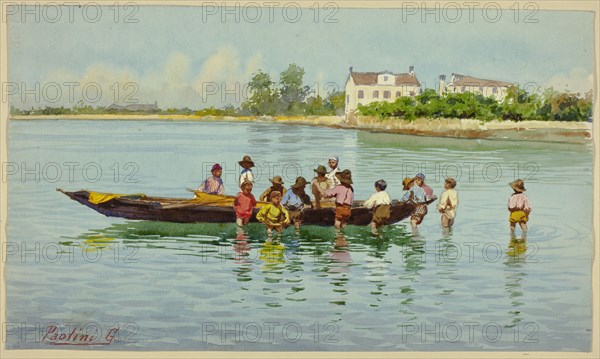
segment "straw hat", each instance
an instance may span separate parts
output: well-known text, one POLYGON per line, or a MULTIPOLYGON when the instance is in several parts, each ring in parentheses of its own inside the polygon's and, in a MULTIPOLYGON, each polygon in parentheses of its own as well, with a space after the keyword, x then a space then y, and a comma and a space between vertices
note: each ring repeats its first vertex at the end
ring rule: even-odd
POLYGON ((271 179, 269 179, 270 182, 274 184, 276 184, 283 185, 284 183, 281 176, 275 176, 271 179))
POLYGON ((403 190, 409 190, 412 185, 414 181, 414 178, 406 177, 402 182, 403 186, 403 190))
POLYGON ((312 170, 318 174, 325 175, 327 172, 326 168, 324 167, 326 166, 321 165, 317 167, 317 169, 312 170))
POLYGON ((255 165, 253 161, 251 160, 250 156, 246 155, 245 155, 241 161, 238 161, 239 165, 242 166, 247 163, 250 164, 251 167, 254 167, 255 165))
POLYGON ((346 169, 341 172, 338 172, 335 174, 336 176, 342 183, 351 184, 353 183, 351 175, 351 171, 347 169, 346 169))
POLYGON ((290 187, 294 188, 304 188, 308 182, 306 180, 304 177, 298 177, 295 182, 295 184, 290 187))
POLYGON ((514 181, 509 183, 509 186, 515 191, 520 193, 526 191, 526 190, 524 186, 524 182, 522 179, 518 179, 514 181))

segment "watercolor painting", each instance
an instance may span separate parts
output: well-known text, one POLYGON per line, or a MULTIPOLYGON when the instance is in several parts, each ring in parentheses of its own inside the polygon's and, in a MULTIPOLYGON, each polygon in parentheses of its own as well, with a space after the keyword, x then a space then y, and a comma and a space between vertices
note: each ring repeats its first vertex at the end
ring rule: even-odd
POLYGON ((433 356, 462 352, 515 355, 555 352, 576 357, 594 357, 598 313, 593 280, 598 268, 597 166, 598 8, 586 1, 566 9, 558 2, 473 3, 241 2, 140 3, 103 1, 86 3, 2 2, 2 230, 2 357, 15 357, 31 349, 35 355, 84 355, 91 352, 119 356, 129 353, 173 351, 201 356, 211 353, 290 352, 290 357, 340 352, 399 356, 408 352, 431 352, 433 356))

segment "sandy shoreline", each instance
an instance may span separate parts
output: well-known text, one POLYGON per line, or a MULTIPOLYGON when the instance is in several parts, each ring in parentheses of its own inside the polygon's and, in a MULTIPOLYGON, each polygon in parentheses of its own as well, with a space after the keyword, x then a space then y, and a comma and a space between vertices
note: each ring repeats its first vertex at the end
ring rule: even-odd
POLYGON ((412 121, 393 119, 381 119, 370 117, 358 117, 348 124, 343 116, 285 117, 250 116, 240 117, 228 117, 172 115, 124 115, 104 114, 102 115, 44 115, 14 116, 8 117, 13 120, 108 120, 202 122, 254 122, 265 123, 274 122, 284 124, 314 126, 361 130, 374 132, 395 133, 422 136, 515 141, 529 141, 571 143, 591 143, 593 128, 591 122, 527 121, 518 122, 502 121, 481 122, 471 119, 419 119, 412 121))

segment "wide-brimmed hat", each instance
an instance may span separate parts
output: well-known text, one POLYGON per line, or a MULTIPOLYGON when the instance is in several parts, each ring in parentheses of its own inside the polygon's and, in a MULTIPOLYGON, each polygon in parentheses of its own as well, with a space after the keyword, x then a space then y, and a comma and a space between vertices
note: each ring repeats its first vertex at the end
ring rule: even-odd
POLYGON ((351 184, 353 183, 351 173, 351 171, 347 169, 344 170, 335 174, 336 176, 342 183, 351 184))
POLYGON ((328 172, 327 171, 324 165, 319 165, 316 169, 312 170, 318 174, 324 175, 328 172))
POLYGON ((509 186, 513 189, 518 192, 522 192, 526 191, 525 187, 524 186, 524 182, 522 179, 518 179, 514 181, 509 183, 509 186))
POLYGON ((238 161, 239 165, 242 166, 247 163, 250 164, 251 167, 254 167, 255 165, 253 161, 251 160, 250 156, 246 155, 245 155, 241 161, 238 161))
POLYGON ((402 182, 403 186, 403 190, 409 190, 412 185, 413 181, 414 183, 414 178, 409 177, 405 177, 402 182))
POLYGON ((299 177, 295 179, 295 184, 290 187, 294 188, 304 188, 307 184, 308 183, 304 177, 299 177))
POLYGON ((218 170, 222 170, 222 166, 220 164, 216 163, 212 166, 211 171, 211 172, 218 171, 218 170))
POLYGON ((275 176, 271 179, 269 179, 270 182, 274 184, 280 184, 280 185, 284 184, 284 183, 281 176, 275 176))

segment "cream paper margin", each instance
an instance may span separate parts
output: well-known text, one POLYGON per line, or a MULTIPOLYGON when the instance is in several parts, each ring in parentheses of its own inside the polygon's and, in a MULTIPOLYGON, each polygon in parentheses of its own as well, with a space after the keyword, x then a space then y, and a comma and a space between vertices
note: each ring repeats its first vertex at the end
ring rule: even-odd
MULTIPOLYGON (((192 352, 188 351, 162 352, 66 350, 6 350, 4 339, 0 345, 0 359, 21 358, 142 358, 146 359, 161 358, 243 358, 247 359, 262 358, 390 358, 545 358, 600 358, 599 344, 600 304, 599 246, 600 222, 600 182, 598 176, 600 172, 600 152, 599 137, 600 103, 598 94, 600 66, 599 58, 600 28, 600 2, 596 0, 574 1, 541 0, 528 2, 537 4, 540 10, 572 10, 594 12, 595 67, 594 76, 594 109, 593 140, 594 144, 593 167, 594 181, 593 234, 594 238, 592 263, 593 303, 593 312, 592 351, 584 353, 576 352, 408 352, 235 352, 220 352, 212 351, 192 352)), ((0 321, 2 334, 4 335, 6 319, 5 273, 7 239, 7 209, 8 184, 3 179, 0 183, 0 242, 1 246, 0 283, 0 321)), ((177 6, 201 6, 203 1, 168 1, 164 0, 148 1, 95 0, 91 1, 84 0, 79 3, 95 3, 108 6, 117 4, 122 5, 134 3, 139 6, 150 5, 177 6)), ((320 2, 333 2, 341 8, 402 8, 404 1, 337 0, 320 2)), ((0 101, 0 165, 8 162, 8 150, 7 137, 9 108, 3 97, 0 101)), ((0 84, 4 84, 8 79, 7 55, 8 23, 0 20, 0 84)), ((61 4, 69 1, 24 0, 6 1, 0 0, 2 15, 9 4, 61 4)), ((506 10, 514 5, 516 1, 464 1, 455 3, 477 3, 481 6, 493 3, 506 10)), ((278 4, 294 3, 304 7, 314 6, 316 0, 280 0, 278 4)), ((259 4, 269 1, 210 1, 222 5, 231 5, 248 3, 259 4)), ((445 2, 427 0, 425 1, 410 1, 410 3, 433 8, 445 2)), ((526 2, 521 1, 521 6, 526 2)))

